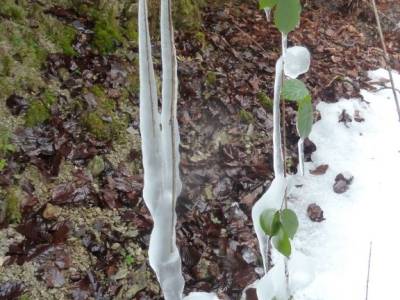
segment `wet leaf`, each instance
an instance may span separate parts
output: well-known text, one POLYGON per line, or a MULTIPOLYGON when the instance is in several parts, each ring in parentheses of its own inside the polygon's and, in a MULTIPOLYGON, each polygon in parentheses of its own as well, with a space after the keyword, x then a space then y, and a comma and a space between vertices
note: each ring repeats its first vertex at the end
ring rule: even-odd
POLYGON ((280 228, 275 236, 272 237, 272 242, 275 248, 283 255, 287 257, 289 257, 291 254, 291 244, 289 238, 287 234, 283 228, 280 228))
POLYGON ((280 215, 280 221, 282 225, 282 227, 289 237, 289 238, 293 239, 294 236, 297 231, 299 224, 298 219, 296 214, 293 210, 287 209, 283 209, 280 215))
POLYGON ((309 96, 309 92, 305 84, 301 81, 297 79, 289 79, 284 81, 282 89, 282 97, 287 100, 295 101, 299 101, 303 99, 308 96, 309 96))
POLYGON ((273 236, 277 233, 281 226, 280 219, 280 213, 278 210, 274 209, 267 209, 261 214, 260 219, 260 224, 264 232, 269 236, 273 236))

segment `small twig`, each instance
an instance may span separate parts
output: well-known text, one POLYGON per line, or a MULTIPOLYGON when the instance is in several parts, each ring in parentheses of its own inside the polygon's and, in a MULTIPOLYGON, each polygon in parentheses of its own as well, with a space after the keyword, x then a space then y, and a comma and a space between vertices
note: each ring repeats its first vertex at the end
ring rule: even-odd
POLYGON ((233 21, 233 25, 242 33, 248 38, 261 50, 265 53, 267 53, 267 51, 263 48, 261 44, 259 44, 255 39, 254 40, 250 34, 242 30, 239 26, 235 21, 233 21))
POLYGON ((383 33, 379 16, 375 0, 371 0, 377 24, 377 27, 382 45, 382 48, 384 52, 384 57, 387 69, 388 69, 390 81, 394 96, 394 98, 399 119, 400 122, 400 108, 398 99, 396 91, 391 67, 390 62, 390 58, 388 54, 385 42, 383 33))
POLYGON ((366 285, 366 298, 364 299, 368 300, 369 289, 370 273, 371 262, 372 252, 372 242, 371 240, 370 245, 369 253, 368 266, 367 278, 366 285))
MULTIPOLYGON (((373 92, 378 92, 382 90, 389 89, 394 89, 391 87, 381 87, 381 88, 373 90, 373 92)), ((397 91, 400 95, 400 90, 396 88, 395 87, 395 91, 397 91)))

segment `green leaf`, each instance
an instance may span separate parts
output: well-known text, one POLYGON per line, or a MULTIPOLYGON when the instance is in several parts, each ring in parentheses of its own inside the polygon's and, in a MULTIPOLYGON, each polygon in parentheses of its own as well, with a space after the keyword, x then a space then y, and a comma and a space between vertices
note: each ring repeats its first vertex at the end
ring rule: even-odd
POLYGON ((259 3, 259 8, 262 9, 268 8, 272 8, 277 4, 278 0, 260 0, 259 3))
POLYGON ((302 139, 308 137, 311 132, 313 123, 313 109, 311 101, 311 96, 307 96, 302 100, 298 102, 299 106, 298 108, 297 123, 297 128, 299 135, 302 139))
POLYGON ((295 29, 295 27, 299 24, 300 20, 301 7, 300 0, 289 0, 283 1, 281 0, 277 2, 274 17, 274 22, 276 26, 282 33, 287 34, 291 31, 295 29))
POLYGON ((264 211, 263 212, 260 217, 260 223, 261 227, 265 233, 269 236, 273 236, 277 233, 281 226, 280 221, 280 212, 275 209, 268 209, 264 211))
POLYGON ((309 95, 309 92, 305 84, 301 81, 297 79, 290 79, 284 81, 282 89, 282 97, 287 100, 294 101, 298 101, 303 99, 309 95))
POLYGON ((297 231, 299 224, 298 219, 296 214, 293 210, 287 209, 285 209, 281 212, 280 217, 280 221, 282 225, 282 227, 285 231, 290 239, 293 239, 294 236, 297 231))
POLYGON ((289 257, 291 254, 291 244, 289 238, 287 234, 283 229, 284 228, 280 228, 277 234, 272 238, 272 242, 275 248, 282 254, 287 257, 289 257))

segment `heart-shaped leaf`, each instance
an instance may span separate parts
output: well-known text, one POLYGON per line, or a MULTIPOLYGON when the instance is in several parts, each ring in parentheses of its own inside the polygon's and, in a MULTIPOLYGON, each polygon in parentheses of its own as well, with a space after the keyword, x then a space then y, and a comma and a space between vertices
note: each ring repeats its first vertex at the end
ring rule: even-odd
POLYGON ((287 234, 283 228, 281 228, 277 231, 279 232, 272 238, 272 242, 275 248, 282 254, 287 257, 289 257, 291 254, 291 244, 289 238, 287 234))
POLYGON ((294 239, 293 238, 298 229, 299 224, 298 219, 296 214, 293 210, 287 209, 285 209, 281 212, 280 217, 280 221, 282 225, 282 227, 287 234, 290 239, 294 239))
POLYGON ((292 101, 298 101, 305 98, 305 97, 309 95, 309 92, 305 84, 301 81, 297 79, 290 79, 284 81, 282 91, 282 95, 284 99, 292 101))
POLYGON ((298 24, 299 24, 300 20, 301 7, 300 0, 290 0, 282 1, 282 0, 277 2, 274 18, 274 22, 276 26, 282 33, 287 34, 291 31, 295 29, 298 24))
POLYGON ((263 212, 260 217, 260 223, 261 227, 265 233, 269 236, 273 236, 277 233, 281 226, 280 221, 280 213, 278 210, 274 209, 268 209, 264 211, 263 212))
POLYGON ((260 9, 271 8, 272 8, 277 4, 278 0, 260 0, 259 3, 259 5, 260 9))

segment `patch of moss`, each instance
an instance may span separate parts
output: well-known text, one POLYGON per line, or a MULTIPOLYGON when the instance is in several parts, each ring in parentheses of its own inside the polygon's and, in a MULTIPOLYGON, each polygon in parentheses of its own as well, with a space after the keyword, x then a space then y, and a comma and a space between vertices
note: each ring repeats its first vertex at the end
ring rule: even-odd
POLYGON ((126 28, 126 34, 130 41, 137 43, 138 41, 138 23, 137 18, 133 17, 132 16, 128 22, 127 21, 126 28))
POLYGON ((194 35, 194 37, 201 46, 203 48, 205 47, 207 43, 206 41, 206 37, 204 33, 205 32, 199 31, 194 35))
POLYGON ((257 93, 257 98, 263 107, 268 111, 272 111, 273 107, 273 102, 271 98, 262 91, 257 93))
POLYGON ((203 3, 203 1, 191 0, 178 0, 174 2, 175 6, 174 11, 175 15, 174 22, 176 28, 186 31, 199 31, 202 23, 201 14, 201 6, 203 3))
POLYGON ((118 140, 121 138, 126 129, 127 125, 127 120, 123 118, 119 118, 114 114, 111 116, 102 116, 99 112, 95 111, 96 112, 91 112, 87 114, 83 117, 83 123, 89 132, 94 135, 97 139, 105 141, 118 140))
POLYGON ((46 121, 50 118, 51 115, 49 109, 41 101, 35 100, 30 105, 25 115, 25 126, 30 127, 34 127, 46 121))
POLYGON ((50 112, 51 105, 55 103, 56 99, 56 95, 50 90, 46 89, 42 94, 39 100, 33 100, 30 105, 25 115, 25 125, 28 127, 34 127, 48 120, 51 116, 51 110, 50 112))
POLYGON ((206 81, 207 85, 211 85, 209 86, 215 85, 215 84, 217 80, 217 76, 216 72, 210 71, 208 71, 206 75, 206 81))
POLYGON ((8 190, 5 200, 6 208, 6 220, 10 223, 18 223, 20 222, 22 217, 20 207, 20 196, 17 188, 12 188, 8 190))
POLYGON ((246 123, 249 124, 254 122, 254 116, 249 112, 244 109, 241 109, 239 113, 239 116, 241 121, 246 123))
POLYGON ((92 16, 94 18, 95 24, 93 31, 94 31, 93 46, 97 48, 102 55, 113 53, 116 50, 117 46, 121 44, 123 40, 116 14, 114 8, 108 8, 103 11, 93 11, 92 16))
POLYGON ((76 30, 72 27, 68 25, 63 25, 59 26, 54 27, 56 28, 51 28, 50 31, 50 37, 55 44, 61 49, 64 54, 71 56, 73 56, 77 54, 76 50, 73 48, 73 44, 76 37, 76 30))
POLYGON ((23 8, 15 3, 15 1, 11 0, 3 0, 0 6, 0 15, 7 17, 16 21, 22 21, 26 18, 26 13, 23 8))

